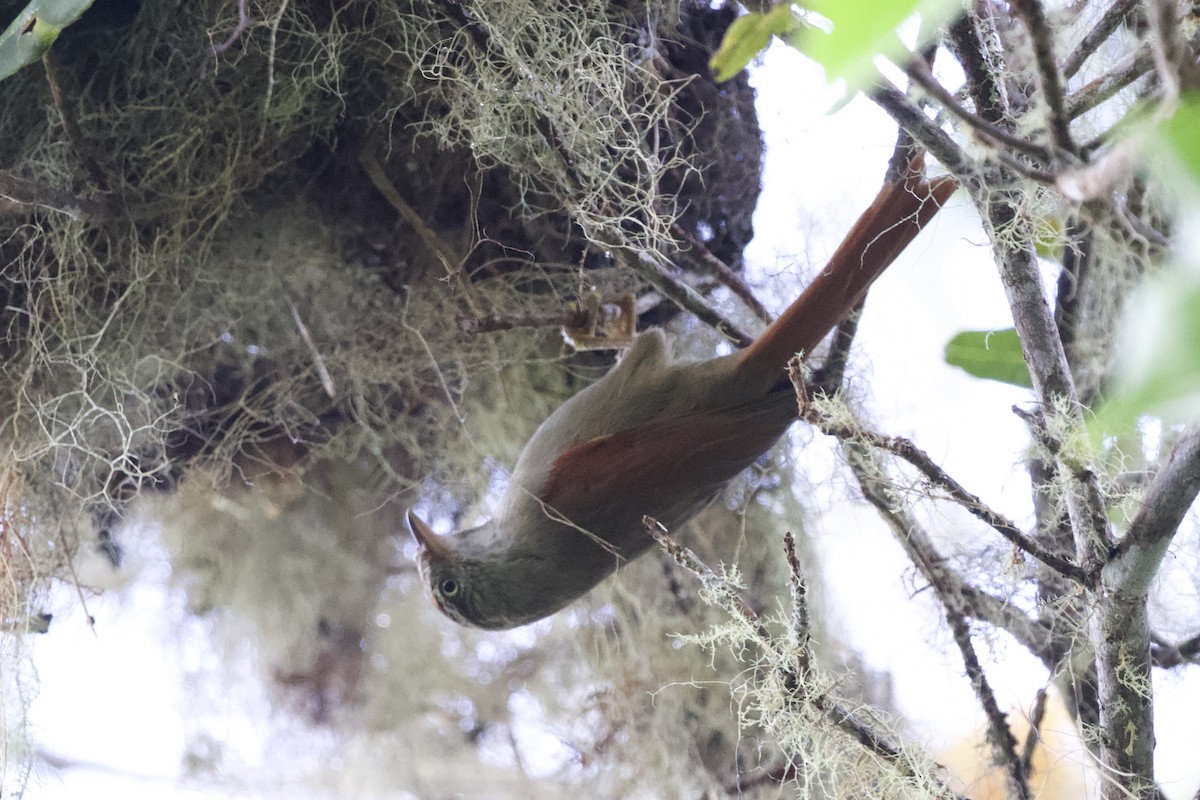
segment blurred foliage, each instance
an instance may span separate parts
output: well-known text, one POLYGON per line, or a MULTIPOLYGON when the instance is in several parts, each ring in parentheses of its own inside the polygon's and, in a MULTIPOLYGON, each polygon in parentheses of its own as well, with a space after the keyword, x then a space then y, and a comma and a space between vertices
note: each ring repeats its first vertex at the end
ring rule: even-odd
POLYGON ((812 0, 808 2, 783 2, 766 12, 750 12, 738 18, 730 28, 720 48, 713 56, 711 66, 717 80, 727 80, 742 69, 777 37, 819 63, 825 69, 828 80, 845 79, 853 87, 860 88, 875 75, 873 63, 875 57, 906 58, 907 50, 896 33, 913 15, 920 15, 923 30, 930 34, 962 7, 958 0, 903 0, 881 4, 872 0, 812 0))
POLYGON ((93 0, 32 0, 16 17, 0 35, 0 80, 5 79, 23 67, 39 60, 50 48, 58 38, 64 28, 76 21, 92 4, 93 0))
POLYGON ((1172 263, 1142 286, 1130 302, 1122 326, 1122 343, 1116 383, 1109 398, 1097 411, 1094 425, 1096 434, 1130 431, 1142 415, 1153 415, 1170 424, 1195 423, 1200 417, 1200 237, 1194 225, 1195 210, 1200 207, 1200 93, 1185 94, 1172 114, 1155 127, 1141 126, 1158 156, 1150 163, 1164 182, 1174 186, 1185 208, 1192 210, 1180 216, 1182 248, 1172 254, 1172 263))

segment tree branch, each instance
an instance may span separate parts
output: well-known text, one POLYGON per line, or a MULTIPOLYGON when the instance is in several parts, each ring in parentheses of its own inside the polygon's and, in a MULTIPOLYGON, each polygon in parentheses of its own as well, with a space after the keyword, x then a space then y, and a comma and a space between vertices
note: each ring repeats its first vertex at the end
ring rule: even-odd
POLYGON ((956 481, 910 440, 900 437, 890 437, 868 430, 857 424, 838 423, 809 403, 799 363, 794 359, 789 366, 789 373, 797 393, 800 418, 814 425, 824 433, 845 442, 864 444, 893 454, 909 463, 919 471, 936 487, 946 492, 949 498, 994 530, 1016 547, 1047 566, 1085 586, 1093 582, 1077 565, 1047 551, 1031 539, 1011 521, 985 504, 956 481))
POLYGON ((1039 86, 1050 113, 1049 133, 1054 149, 1063 153, 1075 153, 1069 126, 1069 119, 1065 107, 1065 94, 1054 51, 1054 37, 1040 0, 1013 0, 1012 5, 1024 21, 1032 39, 1039 86))
POLYGON ((869 95, 898 125, 910 134, 922 148, 935 158, 963 185, 981 186, 976 163, 967 157, 959 145, 902 92, 890 85, 879 83, 870 90, 869 95))
POLYGON ((672 234, 687 244, 690 249, 679 251, 680 256, 692 263, 695 271, 701 273, 710 272, 725 286, 747 305, 754 314, 762 321, 768 324, 774 320, 771 315, 754 294, 752 290, 742 277, 715 255, 697 238, 687 231, 679 223, 674 223, 671 228, 672 234))
POLYGON ((1186 663, 1200 663, 1197 658, 1200 654, 1200 633, 1173 645, 1168 642, 1160 636, 1151 634, 1151 652, 1152 662, 1154 666, 1165 669, 1173 668, 1186 663))
POLYGON ((966 674, 988 722, 988 738, 997 762, 1005 768, 1010 786, 1018 798, 1028 800, 1031 796, 1029 785, 1017 751, 1017 745, 972 644, 960 578, 944 566, 944 561, 909 509, 900 499, 894 483, 887 476, 877 457, 861 446, 851 444, 850 449, 850 463, 864 495, 888 522, 913 563, 929 583, 942 605, 947 623, 962 657, 966 674))
POLYGON ((1143 49, 1134 55, 1124 66, 1107 72, 1082 87, 1067 98, 1066 105, 1066 113, 1072 120, 1079 117, 1108 100, 1139 78, 1149 73, 1154 67, 1153 54, 1147 49, 1143 49))
MULTIPOLYGON (((785 680, 784 685, 794 689, 789 701, 807 704, 819 711, 826 722, 858 743, 865 751, 878 758, 902 777, 919 779, 924 782, 934 781, 930 775, 918 775, 903 748, 859 718, 827 692, 808 692, 798 673, 785 680)), ((696 575, 715 602, 729 614, 745 621, 756 632, 755 644, 771 654, 773 662, 780 664, 790 661, 782 655, 780 646, 735 588, 709 567, 692 551, 676 542, 661 524, 648 516, 642 519, 647 531, 664 551, 681 566, 696 575)), ((934 796, 967 800, 945 786, 934 782, 934 796)), ((800 612, 794 611, 794 622, 800 612)))
POLYGON ((955 116, 968 124, 984 141, 992 146, 1005 145, 1018 152, 1029 156, 1044 164, 1051 162, 1051 155, 1045 147, 1028 141, 981 117, 965 109, 951 93, 936 80, 925 61, 919 58, 909 58, 902 66, 905 74, 955 116))
MULTIPOLYGON (((110 217, 110 207, 105 201, 88 198, 82 198, 48 185, 23 178, 4 170, 0 170, 0 198, 9 201, 15 208, 24 211, 28 209, 43 209, 63 214, 73 219, 86 219, 93 222, 101 222, 110 217)), ((0 212, 8 211, 0 204, 0 212)))
POLYGON ((1163 557, 1184 516, 1200 492, 1200 427, 1192 427, 1184 433, 1150 483, 1127 532, 1103 570, 1106 584, 1125 593, 1146 593, 1163 557))
POLYGON ((613 242, 608 244, 612 249, 613 258, 623 266, 639 274, 666 297, 711 327, 739 348, 747 347, 753 342, 753 338, 740 329, 737 325, 711 307, 697 291, 672 275, 656 256, 623 243, 613 242))
POLYGON ((1065 77, 1069 79, 1075 75, 1087 60, 1113 33, 1122 23, 1131 10, 1138 5, 1139 0, 1115 0, 1093 27, 1083 38, 1062 64, 1062 71, 1065 77))
POLYGON ((992 64, 972 14, 963 14, 949 29, 949 45, 963 69, 966 80, 967 93, 971 100, 977 115, 993 125, 1007 125, 1012 123, 1007 118, 1001 84, 994 78, 998 71, 992 64))

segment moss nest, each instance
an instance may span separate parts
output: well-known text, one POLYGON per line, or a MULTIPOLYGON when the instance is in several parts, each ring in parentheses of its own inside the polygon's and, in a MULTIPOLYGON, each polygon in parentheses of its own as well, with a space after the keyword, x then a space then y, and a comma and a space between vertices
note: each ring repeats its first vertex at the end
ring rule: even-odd
MULTIPOLYGON (((146 489, 172 489, 188 479, 226 486, 304 471, 325 459, 365 459, 391 494, 411 491, 430 475, 448 479, 450 509, 482 493, 491 479, 481 454, 509 456, 537 415, 595 375, 605 355, 568 355, 553 331, 466 332, 461 319, 552 317, 592 290, 646 292, 641 278, 613 264, 611 242, 676 257, 682 230, 734 263, 748 238, 762 152, 750 92, 743 80, 717 87, 707 75, 705 60, 732 15, 700 4, 502 3, 250 1, 244 28, 234 0, 175 4, 100 0, 56 45, 49 59, 1 83, 0 162, 32 188, 36 201, 0 207, 0 356, 5 447, 0 457, 5 582, 0 619, 18 630, 37 610, 39 578, 65 577, 73 553, 100 530, 106 537, 146 489), (516 425, 504 408, 523 409, 516 425)), ((670 304, 647 302, 643 310, 661 320, 670 304)))

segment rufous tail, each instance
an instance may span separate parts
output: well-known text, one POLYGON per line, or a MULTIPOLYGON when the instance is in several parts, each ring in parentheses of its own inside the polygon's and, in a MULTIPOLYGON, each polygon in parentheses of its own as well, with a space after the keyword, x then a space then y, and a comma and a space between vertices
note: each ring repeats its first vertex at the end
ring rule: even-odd
POLYGON ((949 176, 926 181, 916 173, 921 161, 915 158, 907 178, 885 184, 869 208, 860 216, 826 266, 806 289, 760 337, 742 352, 738 368, 750 381, 760 377, 768 381, 776 379, 789 360, 797 353, 809 354, 863 297, 869 287, 933 218, 958 186, 949 176))

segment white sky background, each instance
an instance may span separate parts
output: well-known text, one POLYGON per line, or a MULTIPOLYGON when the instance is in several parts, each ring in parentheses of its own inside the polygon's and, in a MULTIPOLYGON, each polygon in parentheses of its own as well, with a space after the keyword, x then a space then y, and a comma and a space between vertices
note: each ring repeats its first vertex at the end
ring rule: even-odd
MULTIPOLYGON (((1009 407, 1031 399, 1025 390, 972 378, 942 362, 944 343, 959 330, 1010 327, 1011 320, 977 216, 960 196, 871 291, 851 366, 862 395, 871 394, 866 413, 883 432, 911 437, 969 489, 1022 524, 1031 518, 1028 478, 1018 464, 1027 434, 1009 407)), ((56 771, 42 766, 27 795, 31 800, 256 797, 275 796, 252 788, 184 787, 180 782, 188 704, 178 633, 165 630, 180 619, 162 589, 163 564, 150 557, 149 568, 125 589, 89 603, 100 632, 94 637, 72 597, 64 594, 49 635, 32 638, 41 693, 32 710, 33 735, 47 753, 89 766, 56 771)), ((872 104, 860 98, 832 117, 825 114, 838 95, 826 88, 818 69, 788 49, 775 46, 755 73, 760 119, 768 146, 764 190, 756 220, 757 238, 746 254, 763 299, 778 310, 792 300, 797 286, 795 254, 816 270, 878 188, 894 142, 895 126, 872 104)), ((903 556, 871 509, 847 502, 846 473, 836 467, 828 441, 810 432, 806 480, 829 486, 809 502, 821 523, 808 526, 826 569, 833 613, 846 643, 862 652, 868 664, 893 674, 898 702, 918 733, 937 745, 962 737, 979 722, 977 708, 948 635, 930 615, 931 600, 925 593, 914 599, 903 556)), ((1160 777, 1175 798, 1190 797, 1200 782, 1200 732, 1193 719, 1200 706, 1199 671, 1194 668, 1158 681, 1160 777)), ((1003 708, 1027 707, 1046 676, 1021 647, 1002 640, 986 666, 1003 708)), ((231 734, 252 763, 266 739, 246 717, 231 734)), ((935 535, 958 532, 962 518, 929 519, 935 535)), ((184 647, 186 658, 204 659, 204 628, 196 624, 194 650, 184 647)), ((262 698, 241 698, 255 708, 262 698)))

